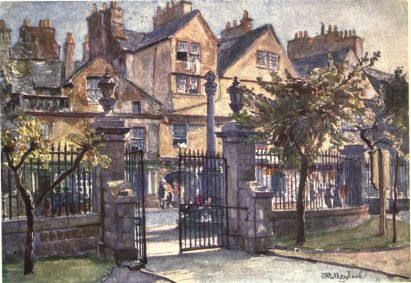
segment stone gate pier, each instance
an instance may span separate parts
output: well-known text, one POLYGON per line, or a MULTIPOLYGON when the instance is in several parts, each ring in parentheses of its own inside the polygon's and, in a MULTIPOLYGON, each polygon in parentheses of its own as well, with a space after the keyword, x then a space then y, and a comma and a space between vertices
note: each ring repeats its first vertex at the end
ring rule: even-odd
POLYGON ((271 205, 272 193, 268 191, 263 186, 259 186, 255 180, 255 143, 247 140, 253 133, 249 130, 242 128, 237 122, 231 122, 222 127, 222 131, 216 135, 222 139, 224 156, 227 160, 228 168, 228 207, 229 205, 228 225, 229 249, 240 250, 244 250, 250 253, 256 253, 265 252, 273 247, 274 240, 271 217, 271 205))

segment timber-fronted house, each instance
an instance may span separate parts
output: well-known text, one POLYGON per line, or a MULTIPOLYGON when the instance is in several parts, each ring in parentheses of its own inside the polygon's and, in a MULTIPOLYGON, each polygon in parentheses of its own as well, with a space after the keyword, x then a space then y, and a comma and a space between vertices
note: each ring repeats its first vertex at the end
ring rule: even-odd
MULTIPOLYGON (((40 20, 39 26, 32 26, 26 18, 19 31, 19 40, 12 47, 10 40, 11 31, 4 21, 0 21, 0 61, 1 65, 0 86, 1 92, 7 92, 32 115, 40 119, 45 134, 55 142, 64 141, 67 134, 78 131, 83 120, 91 120, 104 111, 98 101, 101 96, 98 83, 107 70, 117 82, 115 111, 131 130, 127 137, 128 142, 144 151, 145 161, 145 190, 148 195, 155 196, 159 182, 174 172, 179 148, 204 149, 206 144, 206 96, 204 88, 205 75, 209 70, 217 74, 218 87, 215 99, 215 117, 217 130, 231 118, 227 89, 235 76, 248 87, 262 93, 257 81, 257 76, 266 81, 270 80, 273 72, 284 77, 287 73, 294 77, 300 76, 303 68, 296 69, 280 42, 272 25, 268 24, 253 29, 253 20, 245 10, 239 22, 228 22, 218 39, 199 10, 193 9, 191 1, 169 1, 164 8, 158 6, 153 17, 153 26, 151 32, 128 31, 123 9, 113 0, 110 5, 103 3, 101 9, 92 3, 91 12, 87 19, 88 31, 82 44, 83 56, 81 61, 74 61, 75 42, 72 34, 68 32, 62 49, 55 39, 56 31, 49 19, 40 20)), ((357 53, 362 51, 362 41, 356 37, 354 41, 357 53)), ((300 63, 304 56, 298 54, 294 59, 300 63)), ((303 42, 303 36, 296 35, 295 41, 303 42)), ((219 140, 216 149, 222 150, 219 140)))

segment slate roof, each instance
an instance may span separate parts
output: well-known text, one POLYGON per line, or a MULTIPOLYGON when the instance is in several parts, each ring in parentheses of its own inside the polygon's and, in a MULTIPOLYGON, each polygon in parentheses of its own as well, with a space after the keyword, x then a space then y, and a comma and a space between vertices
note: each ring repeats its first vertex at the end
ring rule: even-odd
MULTIPOLYGON (((328 56, 329 52, 314 55, 304 58, 290 61, 293 63, 295 69, 302 77, 306 75, 311 71, 316 68, 324 68, 328 67, 328 56)), ((351 49, 349 48, 345 48, 338 51, 330 52, 331 55, 334 61, 338 63, 342 63, 345 60, 346 56, 351 49)))
POLYGON ((129 30, 125 30, 125 35, 127 36, 127 40, 117 40, 121 48, 126 51, 135 52, 141 50, 150 46, 158 43, 169 38, 184 26, 192 19, 198 14, 200 14, 199 10, 194 10, 191 12, 186 14, 175 21, 170 23, 163 27, 154 30, 150 32, 146 33, 137 32, 129 30))
POLYGON ((33 88, 59 88, 61 84, 61 77, 62 61, 57 61, 51 60, 53 61, 31 61, 31 74, 33 82, 33 88))
POLYGON ((217 70, 219 75, 223 75, 224 72, 245 53, 252 44, 257 39, 265 32, 270 29, 272 30, 275 36, 273 28, 271 24, 267 24, 253 30, 249 32, 244 35, 232 38, 220 42, 220 46, 218 49, 218 65, 217 70))
POLYGON ((15 60, 4 66, 4 80, 9 87, 11 87, 11 92, 16 93, 35 94, 34 90, 37 88, 43 88, 56 89, 60 88, 61 82, 61 74, 62 62, 55 60, 42 61, 22 60, 15 60))

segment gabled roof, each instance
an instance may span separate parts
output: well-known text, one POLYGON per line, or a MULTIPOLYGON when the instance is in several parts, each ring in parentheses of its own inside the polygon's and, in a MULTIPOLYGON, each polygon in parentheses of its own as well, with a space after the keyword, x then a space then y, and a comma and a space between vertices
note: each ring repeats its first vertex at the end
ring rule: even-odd
POLYGON ((394 76, 391 74, 387 73, 371 68, 366 68, 365 67, 364 72, 375 90, 380 94, 381 94, 381 90, 382 84, 381 86, 381 81, 385 81, 389 80, 394 76))
POLYGON ((316 68, 327 68, 329 63, 328 59, 329 53, 333 60, 338 63, 343 63, 346 58, 346 55, 350 52, 351 48, 345 48, 338 51, 330 52, 323 53, 310 56, 305 58, 293 60, 291 61, 295 69, 302 77, 306 75, 311 71, 316 68))
POLYGON ((106 64, 111 66, 112 67, 114 71, 114 75, 113 76, 115 80, 122 79, 123 81, 139 91, 143 96, 151 100, 157 104, 161 106, 162 106, 162 103, 158 100, 147 93, 125 77, 121 72, 116 71, 114 67, 104 59, 99 57, 89 61, 78 69, 66 82, 64 86, 68 86, 72 84, 72 80, 74 79, 90 66, 97 61, 101 61, 106 64))
POLYGON ((158 43, 171 37, 189 22, 197 15, 201 15, 200 10, 193 10, 193 11, 184 15, 178 19, 160 28, 158 28, 150 32, 146 33, 137 32, 129 30, 125 30, 125 34, 128 40, 117 40, 120 46, 124 51, 135 52, 143 49, 158 43))
POLYGON ((276 36, 271 24, 267 24, 253 30, 243 35, 236 37, 230 38, 224 41, 222 41, 220 46, 218 49, 218 74, 221 75, 243 55, 254 42, 256 40, 264 33, 268 30, 271 30, 276 38, 277 41, 280 42, 276 36))

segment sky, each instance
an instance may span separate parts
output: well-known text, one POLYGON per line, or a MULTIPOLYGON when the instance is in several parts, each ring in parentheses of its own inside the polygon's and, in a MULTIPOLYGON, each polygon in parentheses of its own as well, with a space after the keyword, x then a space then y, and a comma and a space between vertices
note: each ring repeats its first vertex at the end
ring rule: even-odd
MULTIPOLYGON (((338 26, 339 30, 356 30, 356 34, 364 39, 364 50, 370 53, 374 51, 381 51, 381 58, 375 67, 381 71, 392 72, 396 67, 401 66, 408 72, 408 5, 407 0, 192 0, 194 9, 199 9, 218 38, 227 21, 235 20, 239 22, 245 9, 249 11, 249 15, 254 19, 253 28, 269 23, 273 25, 276 33, 285 49, 288 41, 294 37, 294 33, 301 30, 307 30, 310 36, 314 36, 320 33, 320 26, 321 22, 338 26)), ((31 25, 38 25, 39 19, 50 18, 56 30, 58 43, 63 46, 65 38, 67 32, 72 32, 75 38, 76 46, 76 58, 81 59, 82 50, 81 43, 87 32, 87 23, 86 19, 91 13, 92 2, 80 1, 69 1, 65 2, 51 1, 32 2, 0 1, 0 19, 4 19, 8 27, 12 29, 12 44, 18 39, 18 30, 22 24, 24 18, 30 19, 31 25)), ((124 24, 126 29, 145 32, 152 30, 152 18, 158 5, 164 8, 166 4, 165 0, 141 0, 137 1, 116 1, 124 10, 124 24)), ((96 1, 98 8, 101 9, 102 3, 96 1)))

